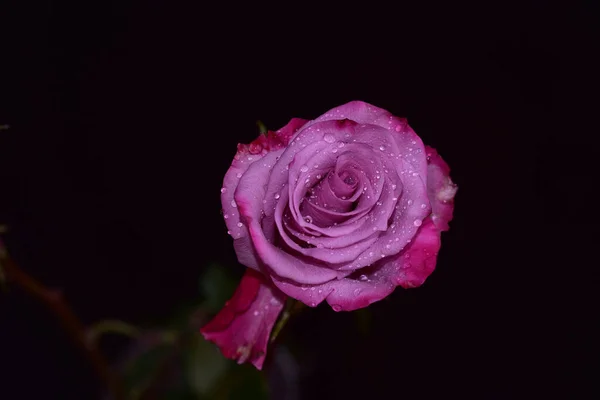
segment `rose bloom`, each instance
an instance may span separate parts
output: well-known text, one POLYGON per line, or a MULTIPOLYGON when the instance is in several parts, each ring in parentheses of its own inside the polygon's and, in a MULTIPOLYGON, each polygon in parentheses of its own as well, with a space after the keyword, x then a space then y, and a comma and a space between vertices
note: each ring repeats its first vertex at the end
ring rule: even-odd
POLYGON ((354 101, 338 107, 311 121, 295 118, 278 131, 262 134, 249 145, 239 145, 231 166, 225 175, 221 196, 223 213, 239 262, 249 268, 234 295, 214 319, 201 329, 204 336, 218 345, 224 355, 241 363, 249 361, 260 369, 264 361, 269 336, 288 295, 313 308, 325 300, 336 311, 349 311, 362 308, 391 294, 398 285, 407 288, 419 287, 435 268, 441 232, 447 230, 453 211, 453 201, 457 188, 449 176, 449 168, 435 150, 425 145, 404 119, 364 102, 354 101))

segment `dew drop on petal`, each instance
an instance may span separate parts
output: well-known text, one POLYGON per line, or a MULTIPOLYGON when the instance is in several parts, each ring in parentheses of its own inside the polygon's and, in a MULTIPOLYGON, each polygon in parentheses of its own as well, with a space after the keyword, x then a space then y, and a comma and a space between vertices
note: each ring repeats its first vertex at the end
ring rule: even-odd
POLYGON ((360 274, 359 280, 362 281, 367 281, 367 279, 368 279, 366 275, 362 274, 361 276, 360 274))
POLYGON ((355 289, 353 293, 355 297, 356 296, 359 296, 362 291, 360 288, 356 288, 358 289, 355 289))
POLYGON ((382 151, 384 151, 385 150, 385 146, 382 145, 378 148, 382 151))
POLYGON ((421 203, 421 208, 424 209, 428 206, 424 203, 422 205, 421 203))
POLYGON ((325 142, 329 143, 333 143, 335 141, 335 137, 331 134, 325 134, 323 138, 325 142))
POLYGON ((415 219, 415 222, 414 220, 413 224, 418 227, 421 226, 422 222, 420 219, 415 219))
POLYGON ((337 312, 341 311, 341 306, 339 305, 332 305, 332 309, 337 312))
POLYGON ((253 315, 256 316, 260 315, 259 314, 259 312, 258 311, 254 311, 253 315))
POLYGON ((304 165, 300 167, 300 171, 303 172, 307 172, 309 168, 308 167, 307 165, 304 165))
POLYGON ((243 223, 242 222, 238 222, 237 225, 237 226, 241 228, 243 225, 243 223))
POLYGON ((225 193, 226 192, 226 188, 224 187, 222 188, 221 189, 221 193, 225 193))
POLYGON ((276 200, 280 198, 280 194, 278 193, 277 194, 276 193, 274 197, 276 200))
POLYGON ((231 200, 230 204, 233 208, 237 208, 237 204, 236 204, 235 200, 231 200))

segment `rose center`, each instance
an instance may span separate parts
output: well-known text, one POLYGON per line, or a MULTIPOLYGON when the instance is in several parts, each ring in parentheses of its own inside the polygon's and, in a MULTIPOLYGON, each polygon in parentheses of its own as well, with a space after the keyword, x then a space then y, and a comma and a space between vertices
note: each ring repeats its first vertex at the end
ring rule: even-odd
POLYGON ((342 214, 353 210, 356 207, 355 196, 359 182, 355 169, 349 168, 338 172, 333 170, 329 172, 325 178, 320 181, 307 191, 306 197, 300 206, 300 211, 305 222, 312 223, 321 226, 328 226, 337 223, 343 222, 346 218, 342 214))

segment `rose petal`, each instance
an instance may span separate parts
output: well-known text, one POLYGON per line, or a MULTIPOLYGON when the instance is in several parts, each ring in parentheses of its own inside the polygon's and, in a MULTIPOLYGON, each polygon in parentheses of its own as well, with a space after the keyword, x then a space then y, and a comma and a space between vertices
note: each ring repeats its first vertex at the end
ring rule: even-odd
POLYGON ((249 223, 249 230, 257 255, 264 264, 273 273, 284 279, 289 279, 302 284, 318 284, 328 281, 337 277, 337 273, 323 265, 296 255, 290 254, 271 243, 267 240, 261 227, 257 221, 251 220, 249 223))
MULTIPOLYGON (((310 236, 301 231, 301 227, 295 225, 295 221, 289 217, 287 222, 284 218, 279 217, 285 212, 282 210, 277 210, 275 220, 280 236, 287 248, 283 249, 310 257, 317 263, 321 263, 325 268, 338 269, 340 263, 348 263, 356 259, 361 253, 372 245, 378 238, 374 236, 362 241, 343 248, 339 248, 333 249, 324 247, 319 237, 310 236), (290 235, 294 236, 299 241, 317 247, 301 247, 290 235)), ((285 193, 277 207, 283 209, 285 202, 287 202, 287 193, 285 193)))
MULTIPOLYGON (((249 249, 249 239, 247 227, 241 221, 237 203, 234 198, 234 195, 241 178, 252 165, 260 160, 267 154, 272 151, 277 151, 282 152, 287 145, 290 139, 300 127, 301 127, 308 121, 294 117, 288 124, 276 132, 269 131, 267 135, 261 135, 249 145, 238 144, 238 150, 230 167, 225 175, 221 192, 221 201, 225 223, 230 234, 235 240, 241 240, 245 243, 234 245, 243 249, 249 249)), ((245 265, 255 268, 256 262, 252 254, 243 254, 238 252, 238 260, 241 254, 244 261, 239 261, 245 265)))
POLYGON ((283 308, 285 301, 285 295, 268 283, 262 275, 248 268, 233 296, 213 319, 200 330, 206 340, 212 341, 218 346, 225 357, 236 360, 239 364, 250 361, 257 369, 261 370, 265 358, 269 336, 279 314, 283 308))
POLYGON ((453 216, 454 201, 453 200, 457 190, 457 185, 454 184, 449 176, 450 170, 446 162, 439 155, 435 149, 427 146, 428 172, 427 178, 428 194, 432 209, 432 218, 435 224, 440 230, 445 231, 449 229, 448 222, 452 220, 453 216))
POLYGON ((412 243, 403 253, 388 261, 389 264, 395 265, 397 269, 396 278, 396 284, 406 288, 413 288, 422 285, 428 276, 432 273, 435 268, 438 254, 441 244, 440 235, 442 235, 432 219, 428 218, 424 222, 412 243))
POLYGON ((386 297, 394 290, 397 285, 407 288, 420 286, 435 268, 437 254, 440 247, 440 232, 428 217, 421 227, 415 238, 404 251, 393 257, 389 257, 374 264, 373 266, 356 271, 350 276, 334 280, 318 285, 300 285, 274 277, 272 277, 274 284, 286 294, 304 303, 309 306, 314 307, 325 299, 335 311, 350 311, 366 307, 370 304, 386 297))
MULTIPOLYGON (((332 109, 316 119, 307 123, 303 128, 306 129, 320 122, 338 119, 343 119, 347 118, 360 124, 365 124, 376 125, 392 132, 397 132, 391 136, 396 143, 397 149, 403 152, 416 145, 423 148, 422 142, 418 135, 409 126, 406 119, 397 117, 385 110, 362 101, 352 101, 332 109)), ((426 163, 424 157, 411 157, 409 161, 418 173, 426 173, 426 163)))

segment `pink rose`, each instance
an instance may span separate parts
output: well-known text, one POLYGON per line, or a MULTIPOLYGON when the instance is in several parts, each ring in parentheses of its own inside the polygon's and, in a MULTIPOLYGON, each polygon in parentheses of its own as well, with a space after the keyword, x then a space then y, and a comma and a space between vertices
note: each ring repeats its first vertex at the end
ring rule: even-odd
POLYGON ((449 168, 435 150, 424 145, 405 119, 395 117, 386 111, 363 102, 354 101, 333 109, 313 121, 293 119, 282 129, 262 135, 249 145, 240 144, 231 166, 225 176, 221 197, 225 221, 240 263, 249 268, 234 296, 214 319, 201 330, 206 338, 215 342, 226 356, 242 362, 248 360, 260 369, 264 360, 269 335, 287 295, 313 308, 325 300, 336 311, 349 311, 362 308, 389 295, 398 286, 409 288, 420 286, 435 268, 441 231, 447 230, 453 211, 453 199, 457 189, 449 177, 449 168))

